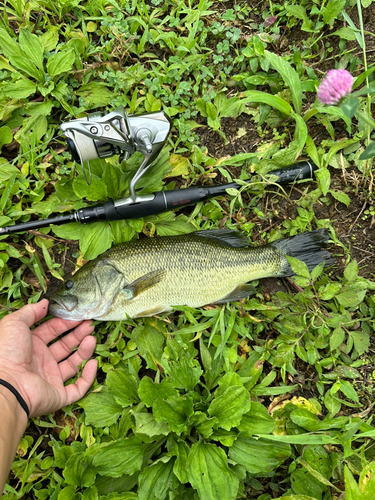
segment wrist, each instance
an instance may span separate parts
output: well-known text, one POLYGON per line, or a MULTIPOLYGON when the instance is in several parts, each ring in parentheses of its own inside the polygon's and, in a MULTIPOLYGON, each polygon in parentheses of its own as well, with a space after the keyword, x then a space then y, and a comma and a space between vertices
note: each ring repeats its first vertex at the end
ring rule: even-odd
POLYGON ((26 428, 28 419, 27 414, 18 401, 16 397, 9 389, 4 386, 0 385, 0 411, 1 419, 5 418, 8 421, 12 421, 13 426, 16 431, 17 435, 22 435, 26 428))

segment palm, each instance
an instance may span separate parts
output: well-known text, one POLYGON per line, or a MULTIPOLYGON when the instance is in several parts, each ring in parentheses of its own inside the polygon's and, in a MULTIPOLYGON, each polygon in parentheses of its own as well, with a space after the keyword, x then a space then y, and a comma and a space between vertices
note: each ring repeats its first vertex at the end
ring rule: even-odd
POLYGON ((52 412, 81 398, 86 392, 94 380, 96 371, 96 361, 92 360, 87 363, 80 378, 73 384, 64 387, 64 382, 75 375, 80 364, 91 356, 95 347, 95 338, 90 336, 93 330, 89 321, 81 322, 64 320, 57 318, 53 318, 30 331, 30 326, 45 316, 47 309, 47 302, 43 301, 35 305, 28 306, 2 319, 0 323, 0 377, 5 379, 16 387, 25 400, 29 407, 31 416, 52 412), (46 345, 70 329, 68 334, 48 347, 46 345), (79 347, 72 355, 71 353, 75 347, 79 347))

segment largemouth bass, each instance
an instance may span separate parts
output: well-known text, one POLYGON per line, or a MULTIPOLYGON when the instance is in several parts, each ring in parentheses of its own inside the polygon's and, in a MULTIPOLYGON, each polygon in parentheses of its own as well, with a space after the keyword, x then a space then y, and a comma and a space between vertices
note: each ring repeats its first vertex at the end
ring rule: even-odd
POLYGON ((333 261, 330 253, 323 248, 328 240, 328 232, 322 229, 275 241, 268 245, 251 248, 246 237, 236 231, 224 230, 200 231, 183 235, 139 239, 112 247, 96 259, 85 264, 50 298, 50 313, 63 319, 78 320, 86 319, 107 320, 120 320, 153 315, 172 311, 173 307, 183 305, 195 308, 210 304, 217 304, 239 300, 256 292, 249 282, 258 278, 292 276, 293 272, 285 255, 295 257, 305 262, 310 270, 323 261, 329 266, 333 261))

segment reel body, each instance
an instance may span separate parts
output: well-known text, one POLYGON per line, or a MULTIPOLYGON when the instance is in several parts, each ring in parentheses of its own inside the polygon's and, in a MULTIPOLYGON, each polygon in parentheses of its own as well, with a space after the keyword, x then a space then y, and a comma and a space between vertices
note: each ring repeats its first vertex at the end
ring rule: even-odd
POLYGON ((110 157, 119 153, 123 160, 138 151, 144 155, 144 159, 132 179, 129 187, 130 193, 130 202, 137 203, 135 188, 136 183, 154 162, 168 137, 171 127, 171 122, 168 116, 162 111, 152 113, 136 115, 127 115, 121 107, 108 114, 94 113, 82 119, 74 120, 61 124, 60 128, 66 137, 68 147, 75 161, 81 164, 86 181, 90 185, 91 177, 90 160, 110 157), (86 178, 84 164, 87 160, 89 166, 90 180, 86 178))

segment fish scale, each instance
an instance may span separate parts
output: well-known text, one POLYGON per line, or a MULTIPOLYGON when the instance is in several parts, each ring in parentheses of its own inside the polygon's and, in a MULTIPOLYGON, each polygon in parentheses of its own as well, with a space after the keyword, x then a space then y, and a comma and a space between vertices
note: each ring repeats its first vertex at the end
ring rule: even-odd
POLYGON ((324 229, 276 241, 262 247, 250 247, 246 238, 238 232, 229 230, 212 230, 192 233, 186 235, 145 238, 118 245, 110 249, 93 261, 86 264, 51 297, 50 312, 65 319, 86 319, 119 320, 169 312, 176 306, 200 307, 204 305, 238 300, 254 293, 254 288, 246 283, 256 279, 275 276, 288 276, 293 274, 285 254, 297 257, 306 262, 310 269, 324 260, 328 265, 332 261, 329 252, 322 249, 329 237, 324 229))

